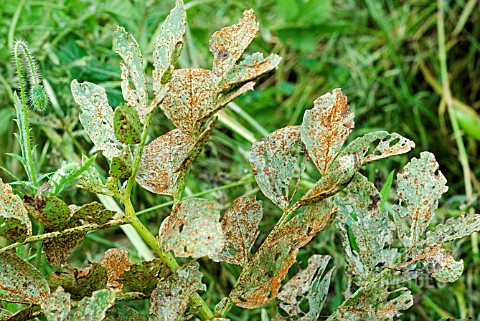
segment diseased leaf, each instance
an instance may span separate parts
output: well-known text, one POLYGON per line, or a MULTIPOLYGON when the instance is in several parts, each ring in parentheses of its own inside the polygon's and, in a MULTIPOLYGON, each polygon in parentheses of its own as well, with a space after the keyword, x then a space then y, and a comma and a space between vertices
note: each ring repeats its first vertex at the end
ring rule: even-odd
POLYGON ((50 291, 48 285, 41 272, 15 254, 7 252, 0 253, 0 300, 3 300, 11 302, 39 304, 50 295, 50 291))
POLYGON ((128 258, 128 252, 120 248, 114 248, 108 250, 103 254, 101 259, 99 263, 106 271, 108 277, 107 286, 112 287, 118 289, 122 289, 123 284, 119 283, 118 279, 124 272, 129 270, 132 264, 128 258))
POLYGON ((224 244, 224 239, 221 225, 219 221, 220 213, 216 207, 214 202, 204 199, 197 199, 193 198, 184 200, 177 206, 174 212, 162 222, 159 234, 159 240, 165 252, 173 251, 177 257, 212 257, 216 256, 223 250, 224 244))
POLYGON ((158 285, 151 294, 150 317, 150 321, 171 320, 181 320, 186 318, 187 308, 189 297, 198 292, 199 291, 206 291, 206 286, 201 283, 203 274, 199 270, 199 266, 197 262, 189 262, 179 268, 171 275, 163 281, 158 283, 158 285))
POLYGON ((153 63, 154 67, 153 76, 153 90, 157 96, 164 84, 166 84, 173 70, 175 64, 180 54, 183 44, 183 39, 186 27, 186 13, 183 1, 177 0, 174 8, 170 12, 170 13, 161 27, 161 32, 156 40, 153 55, 154 60, 153 63))
MULTIPOLYGON (((103 182, 98 171, 95 166, 91 166, 79 177, 79 181, 77 185, 79 187, 94 193, 111 196, 118 194, 117 179, 109 177, 105 182, 103 182)), ((89 159, 82 154, 82 164, 86 164, 89 159)))
POLYGON ((128 151, 126 151, 119 157, 116 156, 112 158, 112 160, 110 164, 109 175, 114 178, 129 178, 132 174, 132 161, 130 155, 128 151))
POLYGON ((251 9, 243 12, 243 18, 240 19, 238 23, 215 32, 210 39, 210 51, 214 54, 213 69, 214 74, 221 77, 233 68, 236 62, 241 56, 250 43, 255 37, 258 31, 258 24, 255 20, 254 11, 251 9))
MULTIPOLYGON (((47 239, 43 241, 43 245, 45 252, 47 260, 50 264, 56 266, 60 266, 62 262, 68 258, 73 252, 82 242, 86 235, 86 232, 78 232, 70 234, 55 238, 47 239)), ((53 231, 45 229, 46 234, 53 231)))
POLYGON ((114 116, 114 132, 116 137, 121 143, 128 144, 136 144, 140 143, 140 141, 142 130, 142 126, 140 122, 139 116, 135 109, 125 105, 120 105, 115 109, 114 116))
POLYGON ((125 99, 137 112, 141 121, 144 122, 146 114, 147 114, 148 94, 147 84, 145 75, 142 56, 137 42, 133 36, 125 31, 125 29, 117 26, 115 33, 113 44, 113 50, 123 59, 122 70, 122 91, 125 99), (135 90, 130 89, 129 81, 124 72, 125 68, 128 72, 128 75, 135 86, 135 90))
POLYGON ((434 231, 427 231, 427 235, 426 244, 430 246, 437 244, 442 244, 453 240, 462 238, 476 232, 480 231, 480 215, 478 214, 470 215, 466 213, 456 218, 451 218, 447 220, 444 224, 440 224, 436 225, 434 231))
POLYGON ((175 171, 182 164, 193 144, 191 137, 177 128, 157 138, 145 147, 142 156, 136 180, 142 187, 156 194, 164 194, 168 195, 172 194, 178 175, 175 171))
POLYGON ((191 133, 199 119, 203 118, 203 115, 209 113, 209 110, 215 106, 215 94, 217 86, 215 77, 211 71, 199 68, 176 69, 172 74, 170 89, 160 106, 167 116, 177 128, 181 129, 184 133, 191 133))
POLYGON ((115 291, 103 289, 95 292, 92 294, 91 298, 87 297, 82 300, 78 305, 73 314, 70 320, 73 321, 99 321, 104 319, 106 315, 107 310, 114 305, 116 296, 116 292, 115 291))
POLYGON ((22 241, 27 237, 32 235, 32 229, 30 220, 28 216, 28 213, 22 201, 19 196, 14 194, 10 185, 6 184, 0 179, 0 236, 6 238, 15 242, 22 241))
POLYGON ((41 307, 47 321, 65 321, 69 320, 70 310, 70 294, 65 292, 62 287, 59 286, 46 300, 42 302, 41 307))
POLYGON ((299 272, 283 286, 282 291, 278 293, 277 297, 280 302, 279 307, 286 312, 289 317, 295 317, 299 320, 318 320, 324 303, 327 297, 331 274, 333 270, 329 271, 322 279, 322 275, 330 258, 329 256, 314 255, 309 258, 307 267, 299 272), (300 304, 308 300, 308 311, 305 311, 300 308, 300 304))
POLYGON ((108 102, 105 90, 102 87, 89 82, 79 83, 73 79, 71 86, 73 96, 76 102, 80 107, 82 112, 79 116, 80 121, 88 135, 96 147, 101 150, 103 155, 110 160, 115 156, 119 157, 122 155, 122 151, 128 149, 116 139, 114 132, 114 113, 108 102))
POLYGON ((4 309, 0 309, 0 320, 6 320, 13 314, 9 311, 4 309))
POLYGON ((438 282, 447 283, 455 282, 461 275, 464 269, 463 260, 457 261, 444 249, 437 246, 434 250, 430 251, 426 257, 426 262, 430 264, 432 268, 431 274, 438 282))
POLYGON ((148 321, 148 318, 140 313, 138 311, 131 307, 126 305, 119 305, 117 304, 113 310, 108 312, 106 317, 105 320, 108 321, 148 321))
POLYGON ((263 211, 261 201, 257 201, 255 197, 245 197, 235 200, 233 205, 224 215, 221 222, 222 226, 223 234, 225 238, 225 246, 222 252, 217 256, 213 257, 213 260, 226 262, 231 264, 244 265, 247 261, 252 246, 259 233, 258 225, 262 217, 263 211))
POLYGON ((254 89, 255 82, 254 81, 250 81, 238 88, 234 88, 227 92, 218 95, 216 100, 217 102, 215 108, 211 109, 210 111, 203 115, 204 118, 209 117, 221 109, 230 102, 246 92, 254 89))
POLYGON ((159 280, 167 278, 171 273, 170 269, 160 258, 156 258, 149 261, 144 261, 138 264, 132 264, 129 270, 125 271, 119 276, 117 281, 127 287, 130 291, 139 292, 149 295, 157 285, 159 280))
POLYGON ((25 307, 11 315, 7 318, 1 321, 24 321, 32 319, 34 307, 34 305, 30 305, 26 307, 25 307))
POLYGON ((305 145, 308 153, 322 174, 326 174, 327 170, 339 152, 344 142, 354 127, 353 114, 347 104, 347 96, 338 88, 318 98, 314 103, 314 108, 305 112, 302 124, 300 128, 301 138, 305 145))
POLYGON ((292 179, 295 175, 298 181, 304 170, 304 165, 299 165, 303 156, 303 145, 300 139, 300 132, 298 126, 288 126, 272 133, 265 138, 254 143, 251 148, 249 160, 252 165, 257 182, 264 195, 283 210, 287 209, 293 196, 290 187, 292 179))
POLYGON ((413 158, 397 176, 398 183, 397 193, 399 197, 399 204, 392 207, 394 220, 397 227, 399 237, 404 245, 409 248, 419 243, 422 235, 428 226, 438 205, 438 201, 442 194, 447 191, 446 180, 442 173, 438 170, 439 166, 433 154, 426 152, 422 152, 419 159, 413 158))

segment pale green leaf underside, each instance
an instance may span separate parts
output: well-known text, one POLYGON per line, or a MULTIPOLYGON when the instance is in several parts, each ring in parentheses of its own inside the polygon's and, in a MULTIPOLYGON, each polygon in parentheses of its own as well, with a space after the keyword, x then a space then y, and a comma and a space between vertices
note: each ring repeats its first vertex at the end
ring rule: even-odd
POLYGON ((427 245, 431 245, 440 244, 465 237, 475 232, 480 231, 480 215, 478 214, 470 215, 466 213, 456 218, 451 218, 447 220, 444 224, 440 224, 436 225, 434 231, 427 231, 427 237, 426 241, 427 245))

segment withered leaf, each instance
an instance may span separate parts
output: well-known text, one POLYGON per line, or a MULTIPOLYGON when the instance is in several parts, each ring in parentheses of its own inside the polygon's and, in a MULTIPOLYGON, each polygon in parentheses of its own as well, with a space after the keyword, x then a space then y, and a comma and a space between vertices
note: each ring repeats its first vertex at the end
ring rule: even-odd
POLYGON ((423 234, 428 226, 438 205, 438 201, 442 194, 447 191, 446 180, 442 173, 438 170, 439 166, 435 159, 434 155, 428 152, 422 152, 419 159, 413 158, 397 176, 398 182, 397 192, 399 199, 399 204, 392 207, 394 220, 397 227, 399 237, 404 245, 409 248, 419 243, 423 234))
POLYGON ((14 194, 9 184, 5 184, 0 178, 0 236, 6 238, 15 242, 22 241, 27 237, 32 235, 32 229, 30 220, 28 216, 28 212, 19 196, 14 194))
POLYGON ((298 181, 304 170, 304 166, 300 165, 303 156, 303 145, 301 141, 301 135, 298 126, 287 126, 272 133, 265 138, 254 143, 251 148, 249 160, 252 164, 255 177, 260 188, 265 196, 282 209, 287 209, 293 196, 291 192, 291 181, 295 174, 298 181))
POLYGON ((142 156, 136 180, 142 187, 156 194, 172 194, 178 175, 175 171, 182 163, 185 159, 189 151, 193 144, 191 137, 177 128, 157 138, 145 147, 142 156))
POLYGON ((184 200, 177 206, 174 212, 162 222, 159 234, 159 239, 164 251, 173 251, 177 257, 213 257, 219 254, 224 248, 224 239, 221 225, 219 221, 220 217, 220 211, 216 208, 215 203, 209 200, 192 198, 184 200))
POLYGON ((143 294, 149 295, 157 285, 159 280, 167 278, 171 273, 170 269, 160 258, 156 258, 149 261, 144 261, 138 264, 132 264, 129 269, 122 273, 118 278, 118 282, 131 291, 145 293, 143 294))
POLYGON ((262 205, 261 201, 257 201, 255 197, 249 197, 245 196, 236 200, 233 205, 224 215, 221 222, 223 232, 225 239, 225 246, 222 252, 217 256, 213 257, 213 260, 226 262, 231 264, 244 265, 247 261, 252 246, 259 233, 258 225, 262 217, 263 213, 262 205))
POLYGON ((70 310, 70 294, 65 292, 60 285, 46 300, 42 302, 41 307, 47 321, 65 321, 69 320, 70 310))
POLYGON ((227 72, 233 68, 236 62, 241 56, 250 43, 255 37, 258 31, 258 24, 255 20, 254 11, 251 9, 243 12, 243 18, 240 19, 238 23, 215 32, 210 39, 210 51, 214 54, 213 71, 218 77, 222 77, 227 72))
POLYGON ((80 107, 82 112, 79 116, 80 121, 91 140, 98 149, 103 151, 103 155, 110 160, 115 156, 120 157, 123 151, 129 148, 120 143, 115 136, 114 131, 114 114, 113 109, 109 106, 106 93, 102 87, 89 82, 79 83, 74 79, 71 84, 72 93, 76 102, 80 107))
POLYGON ((128 103, 132 107, 137 111, 140 120, 144 123, 147 112, 148 92, 146 78, 143 63, 143 59, 137 42, 133 36, 125 31, 125 29, 121 27, 117 27, 115 31, 113 46, 114 51, 123 59, 122 68, 122 90, 124 98, 128 103), (130 88, 128 75, 135 86, 135 91, 130 88))
POLYGON ((118 279, 124 272, 129 270, 132 264, 128 258, 128 253, 126 250, 119 248, 108 249, 103 255, 99 263, 106 271, 108 280, 107 281, 107 285, 114 288, 118 289, 122 289, 123 284, 118 281, 118 279))
POLYGON ((103 289, 98 291, 94 292, 91 297, 85 297, 78 305, 71 317, 70 321, 99 321, 104 319, 108 310, 114 305, 116 296, 116 291, 103 289))
POLYGON ((136 144, 140 143, 140 141, 142 130, 142 126, 140 122, 139 116, 135 109, 125 105, 120 105, 115 109, 114 116, 114 130, 116 138, 122 143, 127 144, 136 144))
POLYGON ((333 161, 339 152, 344 142, 354 127, 353 115, 347 103, 347 96, 338 88, 318 98, 314 103, 314 108, 305 112, 302 125, 300 126, 301 137, 306 147, 308 153, 322 174, 326 173, 329 166, 333 161))
POLYGON ((158 283, 151 296, 150 315, 150 320, 154 321, 167 320, 181 320, 187 318, 187 308, 189 297, 198 292, 206 290, 206 286, 201 282, 203 275, 199 270, 199 266, 197 262, 189 262, 179 268, 171 275, 163 281, 158 283))
POLYGON ((7 252, 0 253, 0 300, 4 300, 10 302, 39 304, 50 295, 50 290, 46 281, 41 272, 15 254, 7 252))

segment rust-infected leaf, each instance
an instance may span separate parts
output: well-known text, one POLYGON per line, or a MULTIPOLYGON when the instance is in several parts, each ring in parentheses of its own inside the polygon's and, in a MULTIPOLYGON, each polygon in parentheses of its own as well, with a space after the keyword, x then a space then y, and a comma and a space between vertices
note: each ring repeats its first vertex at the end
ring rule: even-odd
POLYGON ((322 174, 326 173, 328 168, 335 158, 347 137, 351 132, 354 126, 353 116, 347 103, 347 96, 338 88, 318 98, 314 103, 314 108, 305 112, 303 122, 300 128, 301 137, 306 147, 308 153, 322 174))
POLYGON ((151 295, 150 316, 150 321, 171 320, 182 320, 187 318, 187 308, 189 297, 198 292, 206 290, 206 286, 201 282, 203 274, 199 271, 199 266, 197 262, 190 262, 180 267, 164 281, 160 282, 151 295))
POLYGON ((13 314, 10 311, 3 309, 0 308, 0 320, 2 320, 2 321, 7 319, 13 314))
POLYGON ((31 320, 33 315, 34 309, 34 305, 30 304, 32 305, 27 306, 16 312, 12 314, 5 319, 0 319, 3 321, 22 321, 31 320))
POLYGON ((28 213, 22 201, 19 196, 14 194, 9 184, 5 184, 0 178, 0 236, 6 238, 15 242, 22 241, 27 237, 32 235, 32 229, 30 220, 28 216, 28 213))
POLYGON ((125 31, 125 29, 121 27, 116 27, 113 45, 113 50, 123 59, 122 70, 122 91, 125 99, 137 112, 141 121, 144 122, 147 113, 148 95, 147 83, 143 63, 143 59, 137 42, 133 36, 125 31), (125 70, 129 71, 128 74, 135 87, 135 91, 130 88, 128 77, 125 77, 125 70))
POLYGON ((71 86, 73 96, 76 102, 80 107, 82 112, 79 116, 80 121, 88 135, 96 147, 101 150, 103 154, 106 158, 111 160, 115 156, 120 157, 123 150, 128 148, 119 142, 115 136, 114 131, 114 114, 113 109, 109 106, 106 93, 102 87, 89 82, 79 83, 73 79, 71 86))
POLYGON ((221 222, 223 232, 225 239, 225 246, 222 252, 218 256, 212 257, 216 261, 223 261, 231 264, 244 265, 247 261, 252 246, 259 233, 258 225, 262 217, 263 212, 261 201, 257 201, 255 197, 245 197, 235 200, 233 205, 224 215, 221 222))
POLYGON ((258 24, 255 20, 254 11, 251 9, 243 12, 243 18, 240 19, 238 23, 215 32, 210 39, 210 51, 214 54, 213 71, 218 77, 221 77, 233 68, 236 62, 241 56, 250 43, 255 37, 258 31, 258 24))
POLYGON ((209 109, 215 108, 214 98, 216 90, 216 79, 211 71, 199 68, 189 68, 185 69, 178 69, 173 72, 169 91, 160 105, 165 114, 172 122, 175 126, 186 133, 190 133, 194 128, 198 120, 204 117, 203 115, 209 113, 209 109))
POLYGON ((110 164, 109 175, 114 178, 129 178, 132 174, 132 162, 129 151, 124 151, 120 157, 116 156, 112 158, 112 160, 110 164))
MULTIPOLYGON (((45 251, 46 257, 48 261, 51 265, 58 266, 71 255, 76 248, 81 244, 86 235, 86 232, 77 232, 70 234, 55 238, 49 239, 43 241, 43 246, 45 251)), ((45 233, 51 232, 53 230, 45 229, 45 233)))
POLYGON ((177 0, 174 8, 170 12, 170 13, 162 25, 161 32, 156 39, 153 55, 154 60, 153 63, 154 67, 153 76, 153 87, 154 93, 158 96, 159 93, 164 84, 166 84, 171 74, 177 59, 179 57, 183 44, 183 39, 186 27, 186 13, 183 1, 177 0))
POLYGON ((191 137, 177 128, 157 138, 145 147, 142 156, 136 180, 141 186, 150 191, 157 194, 172 194, 179 173, 175 172, 185 159, 189 150, 192 148, 193 144, 191 137))
POLYGON ((60 285, 46 300, 42 302, 41 307, 47 321, 65 321, 69 320, 70 310, 70 294, 65 292, 63 288, 60 285))
POLYGON ((139 116, 135 109, 125 105, 120 105, 115 109, 114 116, 114 125, 115 135, 117 139, 121 142, 125 144, 136 144, 140 143, 140 141, 142 130, 142 126, 140 122, 139 116))
POLYGON ((129 306, 116 304, 113 310, 109 311, 106 316, 105 321, 148 321, 148 318, 133 308, 129 306))
POLYGON ((453 240, 462 238, 476 232, 480 231, 480 214, 475 214, 471 215, 466 213, 456 218, 451 218, 447 220, 444 224, 440 224, 436 225, 434 231, 427 231, 427 235, 426 244, 431 246, 437 244, 442 244, 453 240))
POLYGON ((41 272, 31 265, 13 253, 5 252, 0 253, 0 300, 3 300, 11 302, 39 304, 50 295, 50 290, 41 272))
POLYGON ((399 237, 403 243, 407 248, 411 248, 420 242, 422 236, 430 222, 438 205, 438 201, 442 194, 447 191, 446 180, 442 173, 438 170, 439 166, 435 159, 434 155, 428 152, 422 152, 419 159, 413 158, 397 176, 398 182, 397 192, 399 199, 399 204, 392 207, 394 220, 397 227, 399 237))
POLYGON ((257 183, 264 194, 267 197, 276 205, 283 209, 288 208, 292 197, 291 192, 291 182, 294 175, 299 179, 303 171, 304 167, 299 165, 301 158, 303 158, 303 145, 301 142, 299 126, 288 126, 272 133, 265 138, 254 143, 251 148, 249 161, 251 162, 257 183))
POLYGON ((92 293, 92 297, 86 297, 81 301, 79 303, 77 307, 74 311, 71 317, 70 321, 99 321, 104 319, 108 310, 114 305, 116 296, 116 291, 104 289, 97 291, 92 293))
POLYGON ((277 298, 280 302, 279 307, 286 312, 289 317, 294 317, 304 321, 311 320, 317 320, 320 315, 323 305, 327 297, 331 274, 333 270, 329 271, 322 279, 322 275, 330 258, 329 256, 314 255, 309 258, 307 267, 299 272, 293 277, 283 286, 282 291, 278 293, 277 298), (305 301, 308 301, 308 311, 302 310, 299 305, 305 301))
POLYGON ((447 283, 455 282, 461 275, 464 269, 463 260, 457 261, 444 249, 439 247, 436 247, 427 254, 425 261, 430 264, 431 274, 438 282, 447 283))
POLYGON ((234 88, 227 92, 218 95, 216 105, 214 109, 210 110, 210 113, 207 113, 202 116, 204 117, 209 117, 212 115, 211 114, 215 113, 221 109, 230 102, 246 92, 254 89, 255 82, 254 81, 250 81, 238 88, 234 88))
MULTIPOLYGON (((95 166, 90 166, 80 177, 77 186, 84 189, 94 193, 111 196, 118 194, 117 179, 109 177, 105 182, 101 179, 98 171, 95 166)), ((82 164, 85 164, 88 160, 87 156, 82 155, 82 164)))
POLYGON ((162 222, 159 235, 160 242, 165 251, 173 251, 177 257, 212 257, 216 256, 223 250, 224 244, 224 239, 221 225, 219 221, 220 213, 216 207, 214 202, 204 199, 188 199, 182 201, 176 208, 174 212, 162 222))
POLYGON ((149 295, 157 285, 158 281, 167 278, 171 273, 170 269, 160 258, 156 258, 149 261, 144 261, 138 264, 134 264, 130 266, 130 269, 124 272, 118 277, 118 282, 124 285, 124 291, 126 286, 131 291, 145 293, 143 294, 149 295))
POLYGON ((122 289, 123 284, 117 281, 118 279, 124 272, 129 270, 131 265, 132 264, 128 258, 128 253, 124 249, 118 248, 114 248, 106 251, 103 255, 99 263, 106 271, 108 279, 107 281, 107 285, 114 288, 118 289, 122 289))

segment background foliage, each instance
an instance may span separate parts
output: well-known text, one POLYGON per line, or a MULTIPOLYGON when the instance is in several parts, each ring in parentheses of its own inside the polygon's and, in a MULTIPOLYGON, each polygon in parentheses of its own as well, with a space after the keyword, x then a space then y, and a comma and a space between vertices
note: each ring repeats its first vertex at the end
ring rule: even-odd
MULTIPOLYGON (((401 167, 412 157, 424 150, 434 152, 450 188, 441 201, 437 223, 472 208, 480 213, 479 194, 480 161, 478 157, 480 94, 480 6, 478 1, 445 1, 445 42, 451 91, 456 106, 472 175, 466 178, 459 160, 459 153, 448 114, 441 84, 437 28, 437 1, 379 1, 293 0, 225 1, 193 0, 186 3, 188 17, 187 42, 179 62, 180 67, 207 67, 212 65, 207 41, 214 31, 237 21, 244 9, 253 8, 260 23, 261 31, 248 50, 279 54, 284 58, 278 70, 263 79, 254 92, 247 93, 221 112, 220 120, 203 154, 193 167, 187 191, 189 195, 213 189, 206 197, 228 208, 235 197, 258 192, 247 162, 250 144, 282 126, 299 124, 306 109, 311 107, 315 98, 337 87, 343 89, 356 116, 356 136, 375 129, 397 132, 415 141, 417 146, 412 153, 386 160, 366 168, 364 174, 372 181, 377 177, 384 182, 390 171, 401 167), (465 191, 468 185, 472 186, 472 195, 465 191)), ((113 31, 118 24, 135 36, 146 59, 150 59, 159 26, 173 6, 175 1, 127 1, 121 0, 99 1, 20 1, 0 0, 0 166, 7 168, 20 178, 23 174, 16 160, 4 154, 20 148, 12 136, 15 131, 12 89, 17 86, 11 51, 15 39, 22 38, 28 41, 38 60, 52 103, 45 115, 32 114, 31 121, 37 144, 37 163, 44 173, 58 166, 61 159, 80 161, 80 153, 87 154, 91 147, 82 128, 77 124, 78 111, 70 90, 70 80, 91 81, 106 88, 110 104, 116 106, 121 102, 119 58, 112 50, 113 31)), ((453 249, 465 263, 464 276, 454 284, 441 288, 432 280, 415 293, 415 306, 406 314, 405 319, 436 320, 442 317, 464 318, 477 315, 480 310, 480 258, 478 250, 478 237, 474 235, 453 249)), ((307 258, 315 253, 332 255, 336 266, 325 313, 332 311, 341 301, 346 279, 340 238, 331 227, 317 236, 315 241, 300 252, 299 257, 307 258)), ((110 229, 90 234, 69 261, 76 267, 86 266, 87 260, 98 261, 108 247, 123 247, 134 256, 138 254, 139 245, 128 241, 121 229, 110 229)), ((227 295, 240 272, 239 268, 202 259, 201 266, 209 291, 202 296, 213 305, 227 295)), ((166 198, 138 189, 135 194, 137 210, 146 213, 140 217, 156 236, 161 221, 169 212, 166 198)), ((269 201, 264 201, 265 217, 261 224, 260 241, 264 238, 281 214, 269 201)), ((252 311, 231 310, 231 318, 237 320, 261 319, 273 305, 252 311)), ((63 198, 79 205, 91 201, 91 194, 74 188, 64 192, 63 198)), ((154 119, 152 137, 157 137, 174 127, 159 113, 154 119)), ((314 182, 316 170, 306 168, 314 182)), ((9 176, 2 171, 0 178, 9 182, 9 176)))

